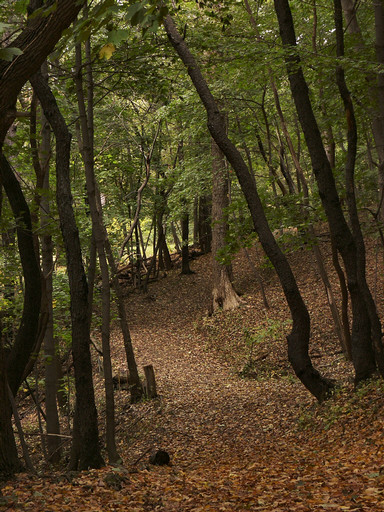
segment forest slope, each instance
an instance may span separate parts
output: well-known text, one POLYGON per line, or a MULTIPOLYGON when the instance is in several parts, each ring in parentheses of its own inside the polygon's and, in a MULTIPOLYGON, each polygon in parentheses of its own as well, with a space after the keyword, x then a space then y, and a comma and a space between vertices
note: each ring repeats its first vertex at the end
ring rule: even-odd
MULTIPOLYGON (((133 341, 139 365, 153 364, 156 374, 159 398, 129 406, 127 392, 116 391, 119 450, 124 460, 124 467, 82 473, 56 474, 34 477, 21 474, 2 489, 4 510, 66 511, 203 511, 207 512, 260 510, 273 512, 327 510, 370 511, 384 510, 384 489, 382 383, 374 381, 352 394, 352 370, 341 354, 333 333, 322 285, 318 277, 309 251, 298 249, 289 255, 312 318, 311 352, 316 368, 336 380, 343 386, 333 399, 320 407, 294 376, 287 362, 285 335, 289 330, 289 315, 275 275, 256 251, 252 251, 251 258, 263 278, 270 306, 265 310, 255 272, 244 253, 238 254, 234 266, 237 288, 241 291, 243 303, 236 311, 207 317, 210 298, 210 255, 192 261, 193 276, 182 276, 177 268, 152 285, 148 297, 131 292, 126 299, 133 341), (158 447, 167 450, 171 457, 171 466, 157 467, 148 464, 149 453, 158 447)), ((113 359, 116 372, 125 372, 122 342, 116 329, 113 342, 113 359)), ((371 244, 369 273, 372 287, 383 290, 382 276, 376 284, 375 247, 371 244)), ((96 375, 97 400, 101 411, 104 398, 100 376, 96 375)))

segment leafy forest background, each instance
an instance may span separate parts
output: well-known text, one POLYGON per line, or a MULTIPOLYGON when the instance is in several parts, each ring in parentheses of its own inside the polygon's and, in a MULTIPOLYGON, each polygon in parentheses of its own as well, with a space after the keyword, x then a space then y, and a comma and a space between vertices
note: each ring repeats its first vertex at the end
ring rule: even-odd
MULTIPOLYGON (((69 388, 74 389, 76 399, 70 422, 71 446, 68 461, 71 469, 97 468, 103 465, 92 375, 91 349, 97 355, 104 372, 106 420, 106 454, 111 464, 121 459, 116 446, 114 389, 117 385, 110 358, 110 322, 118 320, 123 337, 128 377, 124 376, 132 403, 157 395, 154 377, 148 366, 144 386, 137 368, 122 283, 149 296, 151 282, 171 269, 177 252, 183 274, 190 274, 190 257, 212 252, 212 297, 209 314, 241 307, 242 301, 233 285, 232 258, 239 251, 261 246, 264 269, 275 268, 292 316, 281 327, 288 328, 288 357, 296 376, 320 403, 334 392, 335 382, 315 370, 309 352, 311 319, 284 250, 286 243, 310 252, 321 277, 342 354, 353 363, 355 385, 384 372, 382 330, 375 290, 367 286, 365 240, 377 243, 377 272, 382 272, 384 192, 384 1, 289 2, 285 0, 172 1, 60 1, 4 1, 0 22, 2 44, 0 50, 1 229, 0 470, 5 476, 21 470, 18 448, 31 469, 14 398, 20 390, 35 394, 33 367, 37 365, 45 396, 46 458, 55 463, 62 461, 60 411, 67 406, 69 388), (319 242, 325 241, 339 282, 331 284, 319 242), (19 432, 16 445, 12 415, 19 432)), ((254 269, 263 294, 262 271, 254 269)), ((256 342, 247 330, 249 346, 256 342)))

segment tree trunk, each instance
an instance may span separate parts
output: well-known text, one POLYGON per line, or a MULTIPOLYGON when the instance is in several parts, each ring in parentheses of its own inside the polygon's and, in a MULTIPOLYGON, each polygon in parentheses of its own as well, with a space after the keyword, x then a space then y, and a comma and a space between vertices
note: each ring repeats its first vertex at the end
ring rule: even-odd
POLYGON ((52 52, 64 29, 68 27, 76 17, 85 1, 71 0, 58 0, 56 9, 47 17, 45 13, 41 13, 28 20, 27 24, 18 37, 10 42, 9 46, 21 49, 23 53, 11 62, 0 60, 0 148, 1 148, 8 129, 15 117, 15 106, 19 92, 32 74, 38 71, 48 55, 52 52))
MULTIPOLYGON (((364 75, 369 88, 369 95, 373 101, 367 110, 371 121, 372 132, 375 143, 375 147, 378 159, 379 211, 379 216, 382 222, 384 221, 384 203, 382 199, 384 192, 384 80, 383 73, 379 73, 375 74, 371 72, 364 75)), ((357 8, 356 3, 352 0, 341 0, 342 9, 343 9, 346 22, 346 29, 349 33, 353 34, 357 41, 355 46, 358 51, 364 50, 365 44, 364 39, 358 21, 356 14, 357 8)), ((376 60, 379 65, 384 65, 384 5, 382 0, 373 0, 372 3, 374 11, 375 21, 376 45, 376 60)))
POLYGON ((95 240, 93 234, 92 234, 90 242, 89 253, 89 257, 87 269, 88 294, 88 318, 90 326, 92 325, 93 304, 96 273, 97 267, 97 256, 96 245, 95 240))
POLYGON ((18 245, 23 272, 25 286, 23 312, 19 328, 7 363, 8 381, 13 394, 15 396, 22 381, 24 373, 37 339, 42 292, 41 287, 41 280, 39 264, 36 256, 32 233, 32 229, 30 212, 19 184, 6 158, 2 155, 0 165, 0 176, 17 224, 17 233, 18 245))
MULTIPOLYGON (((137 368, 128 324, 123 295, 117 275, 117 268, 106 230, 103 222, 101 200, 94 173, 93 150, 93 141, 89 130, 81 80, 77 85, 78 89, 80 118, 82 125, 83 152, 86 172, 87 190, 90 206, 95 243, 102 272, 103 289, 105 293, 103 301, 105 320, 103 331, 103 360, 106 395, 106 400, 108 394, 108 412, 107 419, 110 435, 108 436, 110 449, 109 458, 119 460, 113 437, 114 407, 112 371, 110 360, 107 321, 109 306, 109 280, 108 264, 111 271, 112 284, 115 291, 129 374, 130 383, 131 403, 137 402, 142 397, 142 388, 137 368)), ((77 48, 77 65, 78 77, 81 78, 81 51, 77 48)), ((147 172, 147 181, 150 176, 147 172)), ((87 74, 90 76, 90 69, 87 74)))
MULTIPOLYGON (((325 268, 322 255, 316 239, 312 223, 307 229, 307 233, 311 240, 311 244, 317 267, 325 288, 327 300, 329 305, 334 323, 336 333, 344 353, 350 360, 351 359, 349 338, 345 336, 346 332, 343 328, 331 285, 325 268)), ((299 157, 294 147, 293 142, 289 133, 284 114, 281 105, 279 94, 273 76, 273 72, 271 67, 268 68, 270 86, 273 92, 274 101, 286 142, 296 170, 298 186, 298 190, 303 190, 305 205, 302 210, 303 218, 307 220, 308 218, 307 208, 309 204, 309 191, 306 178, 300 163, 299 157)), ((248 0, 244 0, 245 5, 250 18, 251 24, 256 34, 258 41, 262 42, 258 29, 257 23, 252 13, 248 0)), ((317 22, 316 9, 316 5, 314 5, 314 26, 313 47, 316 53, 316 26, 317 22)), ((330 163, 334 161, 334 151, 330 150, 326 152, 330 163)), ((332 130, 327 125, 327 130, 330 140, 333 140, 332 130)), ((290 192, 294 191, 294 186, 288 183, 290 192)))
POLYGON ((49 186, 49 164, 51 153, 51 147, 50 143, 51 131, 49 124, 42 113, 41 119, 42 125, 42 141, 39 150, 39 163, 43 176, 42 190, 46 191, 41 195, 40 205, 41 209, 40 218, 40 223, 43 232, 48 233, 41 236, 42 266, 46 291, 46 298, 48 314, 48 319, 44 339, 45 371, 45 395, 47 439, 48 461, 55 463, 59 462, 61 456, 60 443, 61 445, 59 419, 56 398, 58 386, 57 373, 57 362, 56 347, 54 337, 53 314, 53 272, 54 268, 52 235, 49 232, 50 219, 49 186))
POLYGON ((206 109, 208 118, 208 127, 213 138, 232 166, 235 171, 249 207, 255 229, 258 233, 261 244, 276 270, 283 288, 291 313, 293 321, 293 328, 287 338, 288 342, 288 356, 296 374, 307 388, 320 402, 326 399, 331 391, 333 386, 331 382, 322 376, 314 368, 308 353, 310 326, 310 318, 299 291, 291 269, 286 258, 278 246, 269 227, 257 190, 255 178, 250 173, 240 153, 227 136, 222 121, 220 112, 195 60, 175 26, 171 17, 167 16, 164 21, 166 31, 171 43, 179 55, 187 69, 193 83, 206 109))
POLYGON ((196 195, 194 199, 193 212, 193 246, 194 248, 198 247, 199 237, 199 213, 198 215, 199 207, 199 199, 196 195))
POLYGON ((73 201, 70 184, 69 162, 71 137, 64 119, 57 105, 55 98, 46 81, 40 73, 36 73, 31 79, 31 83, 38 96, 46 117, 54 132, 56 139, 56 179, 57 183, 56 196, 61 228, 65 247, 71 300, 72 342, 72 350, 75 375, 76 399, 73 440, 70 465, 72 469, 100 468, 104 463, 100 450, 96 406, 95 406, 90 349, 90 328, 88 320, 88 291, 86 277, 82 261, 82 256, 79 235, 72 205, 73 201))
MULTIPOLYGON (((377 153, 379 161, 379 189, 380 193, 379 200, 381 205, 380 212, 380 218, 383 223, 384 221, 384 208, 382 198, 384 195, 384 77, 382 72, 378 72, 377 75, 376 106, 374 118, 372 124, 373 133, 375 141, 377 153)), ((383 0, 373 0, 374 11, 375 15, 376 47, 376 58, 377 62, 380 66, 384 66, 384 5, 383 0)))
POLYGON ((175 224, 172 220, 171 225, 171 229, 172 235, 174 242, 175 249, 177 253, 180 253, 181 251, 180 242, 175 224))
MULTIPOLYGON (((364 240, 358 215, 355 193, 355 187, 354 176, 357 148, 357 126, 352 99, 346 83, 344 70, 340 64, 336 69, 336 80, 342 100, 344 105, 347 123, 347 132, 348 146, 345 166, 347 202, 350 222, 357 250, 357 276, 359 281, 359 285, 363 293, 371 325, 371 332, 373 349, 377 366, 382 376, 384 377, 384 354, 382 342, 382 334, 381 325, 374 301, 366 280, 366 254, 364 240)), ((337 49, 337 57, 344 58, 344 37, 342 15, 341 0, 334 0, 337 49)))
POLYGON ((211 217, 211 205, 210 198, 206 195, 199 197, 198 223, 199 244, 201 252, 204 254, 211 252, 212 246, 212 240, 211 217))
MULTIPOLYGON (((212 306, 213 312, 221 309, 225 311, 237 308, 240 304, 240 300, 232 284, 232 265, 229 263, 224 263, 219 260, 223 257, 222 251, 225 249, 228 230, 227 211, 229 204, 229 189, 228 176, 224 156, 216 143, 212 140, 211 146, 212 160, 212 269, 213 273, 212 306)), ((224 115, 222 121, 225 125, 224 115)))
POLYGON ((6 367, 5 354, 3 346, 3 338, 1 318, 0 319, 0 411, 3 411, 0 415, 0 479, 9 477, 18 472, 22 471, 23 468, 18 456, 13 430, 11 418, 11 406, 9 402, 7 377, 6 372, 6 367))
POLYGON ((170 255, 162 222, 163 215, 164 214, 160 213, 158 219, 158 240, 159 262, 159 270, 170 270, 172 267, 172 261, 170 255))
POLYGON ((146 397, 150 399, 158 397, 157 396, 157 392, 155 376, 154 370, 152 365, 146 365, 145 367, 144 365, 145 381, 145 393, 146 397))
MULTIPOLYGON (((101 333, 102 337, 103 365, 105 394, 106 440, 109 463, 115 463, 120 460, 115 439, 115 411, 113 381, 113 375, 110 351, 110 279, 107 259, 105 252, 105 245, 106 233, 102 218, 102 209, 100 193, 97 186, 94 171, 93 138, 93 80, 88 59, 86 64, 87 70, 88 114, 86 110, 83 87, 82 70, 82 52, 80 42, 76 47, 76 72, 75 81, 79 115, 81 139, 81 152, 84 164, 86 181, 87 194, 92 222, 92 235, 94 239, 100 267, 102 283, 101 295, 102 307, 102 318, 101 333)), ((88 40, 86 44, 90 45, 88 40)))
POLYGON ((376 367, 371 338, 371 326, 363 291, 359 283, 357 260, 358 256, 355 241, 343 214, 332 170, 327 157, 311 104, 307 85, 300 64, 300 59, 296 51, 292 51, 296 45, 296 39, 293 26, 293 21, 288 0, 274 0, 283 44, 289 51, 285 58, 289 77, 290 87, 309 152, 321 199, 328 220, 332 238, 343 259, 346 270, 349 290, 351 298, 353 316, 352 335, 352 354, 355 371, 355 379, 356 383, 372 376, 375 371, 376 367))
POLYGON ((181 221, 182 233, 182 246, 181 250, 182 260, 182 267, 181 274, 188 275, 193 273, 190 267, 189 262, 189 216, 187 211, 184 211, 181 221))

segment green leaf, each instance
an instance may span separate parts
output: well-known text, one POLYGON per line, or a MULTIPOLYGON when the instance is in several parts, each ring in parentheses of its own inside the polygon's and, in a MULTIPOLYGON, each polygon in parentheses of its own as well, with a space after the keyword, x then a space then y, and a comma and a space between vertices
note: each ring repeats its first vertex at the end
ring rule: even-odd
POLYGON ((10 25, 6 23, 0 22, 0 33, 3 32, 8 29, 10 25))
POLYGON ((23 54, 22 50, 16 47, 10 47, 8 48, 1 48, 0 51, 0 59, 6 61, 11 62, 15 56, 18 56, 23 54))
POLYGON ((116 30, 113 30, 109 32, 108 37, 108 41, 109 43, 113 43, 114 45, 118 45, 129 37, 130 31, 126 29, 120 29, 116 30))
POLYGON ((44 18, 49 16, 57 10, 57 1, 50 6, 48 7, 42 7, 40 8, 35 10, 29 17, 29 19, 33 19, 41 16, 42 17, 44 18))
POLYGON ((141 10, 144 10, 141 2, 137 2, 129 7, 127 11, 126 18, 129 20, 131 20, 135 14, 141 10))
POLYGON ((140 9, 133 15, 130 21, 131 21, 131 25, 133 26, 137 25, 141 23, 145 17, 145 13, 144 9, 140 9))
POLYGON ((28 7, 29 0, 17 0, 14 7, 15 12, 19 14, 26 14, 27 10, 27 5, 28 7))

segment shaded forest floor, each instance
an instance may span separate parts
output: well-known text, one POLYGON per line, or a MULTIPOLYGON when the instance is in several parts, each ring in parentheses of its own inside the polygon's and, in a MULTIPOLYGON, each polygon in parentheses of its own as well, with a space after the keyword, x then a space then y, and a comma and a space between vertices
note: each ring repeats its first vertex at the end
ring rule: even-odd
MULTIPOLYGON (((250 254, 251 260, 262 276, 270 308, 264 307, 255 270, 244 253, 239 254, 234 263, 236 286, 242 297, 242 306, 229 314, 221 312, 211 317, 207 315, 210 298, 210 256, 199 257, 191 263, 194 274, 183 277, 177 268, 151 286, 147 296, 137 293, 127 293, 127 310, 130 318, 131 332, 139 366, 152 364, 155 370, 159 395, 157 399, 130 405, 126 390, 116 391, 117 423, 119 451, 124 461, 124 466, 80 473, 48 472, 42 466, 38 478, 22 474, 3 486, 0 505, 4 510, 65 511, 186 511, 195 512, 268 511, 272 512, 328 510, 365 512, 384 510, 384 441, 383 384, 379 381, 370 382, 354 394, 352 367, 344 360, 334 335, 323 288, 309 250, 291 251, 289 256, 312 318, 311 354, 315 365, 322 373, 337 380, 340 387, 335 397, 319 406, 293 375, 287 360, 285 336, 290 330, 289 314, 274 272, 254 249, 250 254), (168 450, 172 465, 159 467, 148 464, 149 453, 158 448, 168 450)), ((369 273, 372 289, 379 290, 378 303, 382 304, 383 276, 382 261, 378 262, 380 279, 376 278, 375 245, 371 243, 369 273)), ((120 333, 117 328, 113 334, 113 359, 115 371, 124 374, 126 366, 120 333)), ((96 394, 102 423, 104 398, 101 375, 95 374, 96 394)))

